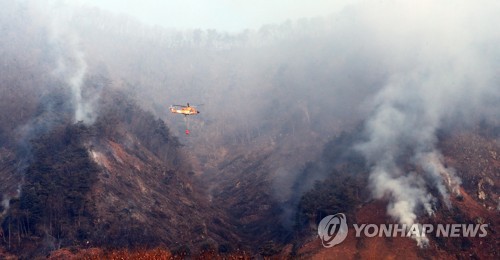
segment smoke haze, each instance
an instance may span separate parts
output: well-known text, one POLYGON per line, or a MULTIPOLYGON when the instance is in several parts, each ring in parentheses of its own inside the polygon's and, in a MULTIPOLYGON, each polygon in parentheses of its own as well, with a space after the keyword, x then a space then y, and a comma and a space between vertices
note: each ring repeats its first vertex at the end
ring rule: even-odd
POLYGON ((103 87, 88 81, 95 74, 111 82, 109 88, 119 89, 136 98, 139 104, 167 122, 175 135, 182 135, 185 125, 181 118, 170 115, 167 109, 171 104, 203 104, 200 115, 190 119, 191 135, 181 141, 197 155, 204 166, 217 165, 233 152, 272 150, 273 165, 269 170, 277 200, 284 201, 309 188, 325 174, 320 170, 309 176, 301 176, 298 170, 308 161, 315 160, 323 145, 343 131, 350 131, 362 124, 363 139, 351 144, 351 148, 361 153, 370 168, 369 187, 374 198, 389 200, 387 212, 397 222, 409 225, 417 222, 421 213, 433 215, 440 202, 450 207, 450 196, 458 195, 461 182, 455 170, 443 164, 443 155, 436 145, 439 131, 473 126, 482 120, 497 125, 500 112, 500 33, 498 29, 500 5, 497 1, 391 1, 377 2, 367 1, 348 6, 327 16, 263 25, 260 29, 229 33, 216 30, 178 30, 147 26, 132 18, 113 14, 101 9, 52 4, 44 5, 31 1, 1 1, 6 10, 27 19, 0 17, 7 33, 0 45, 5 57, 2 71, 13 71, 17 68, 25 68, 28 76, 17 76, 6 73, 0 76, 1 105, 7 107, 7 95, 25 106, 15 119, 0 110, 0 143, 13 139, 14 131, 27 133, 25 139, 39 133, 34 130, 54 119, 54 113, 41 113, 39 108, 56 112, 70 108, 72 121, 92 124, 99 116, 99 102, 103 87), (50 98, 57 89, 64 101, 50 98), (303 183, 304 187, 296 189, 295 183, 303 183), (440 197, 430 194, 435 188, 440 197), (301 182, 301 178, 311 178, 308 182, 301 182))
MULTIPOLYGON (((464 2, 452 8, 440 2, 424 2, 418 5, 397 4, 385 7, 384 16, 379 16, 375 11, 363 12, 362 16, 368 24, 377 26, 370 29, 376 33, 375 45, 386 46, 394 60, 388 79, 382 88, 373 98, 369 106, 372 113, 365 123, 365 130, 368 140, 356 146, 366 157, 372 168, 370 178, 375 198, 389 196, 391 201, 388 207, 388 213, 401 223, 410 225, 416 222, 418 209, 422 208, 431 216, 434 210, 434 199, 428 190, 428 186, 436 186, 446 205, 450 206, 449 197, 451 192, 458 195, 460 182, 453 170, 443 166, 442 156, 436 146, 437 138, 436 134, 446 121, 461 115, 464 123, 475 121, 476 113, 489 94, 498 99, 497 60, 485 53, 493 50, 484 49, 490 40, 498 41, 500 35, 493 30, 489 33, 477 34, 478 30, 485 30, 476 25, 481 24, 487 27, 498 19, 488 15, 491 6, 469 6, 464 2), (410 171, 404 170, 400 163, 403 156, 410 156, 415 166, 421 166, 432 182, 427 184, 424 177, 410 171), (475 16, 477 12, 482 13, 481 17, 475 16), (386 13, 398 14, 392 16, 386 13)), ((498 105, 492 104, 494 110, 498 111, 498 105)), ((381 6, 373 6, 377 10, 381 6)))

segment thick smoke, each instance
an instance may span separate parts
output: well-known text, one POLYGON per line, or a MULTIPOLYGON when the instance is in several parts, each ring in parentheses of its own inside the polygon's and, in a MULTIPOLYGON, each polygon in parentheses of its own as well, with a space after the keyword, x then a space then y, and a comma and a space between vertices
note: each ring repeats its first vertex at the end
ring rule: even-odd
MULTIPOLYGON (((437 140, 436 133, 448 123, 460 117, 464 123, 475 121, 475 116, 482 115, 480 102, 486 102, 488 94, 498 98, 498 86, 495 81, 495 68, 498 64, 494 57, 487 56, 492 44, 500 39, 499 34, 490 26, 499 22, 490 10, 500 10, 490 2, 470 5, 466 2, 458 2, 454 8, 448 8, 449 2, 424 1, 414 5, 393 2, 390 6, 374 6, 370 11, 360 10, 366 22, 381 27, 371 27, 375 37, 374 43, 391 51, 385 53, 394 57, 391 75, 369 105, 372 113, 365 125, 366 141, 355 146, 367 159, 371 167, 370 180, 375 198, 389 197, 388 214, 401 223, 410 225, 418 222, 417 216, 421 209, 431 216, 435 210, 435 199, 428 190, 433 187, 438 190, 444 203, 450 207, 450 194, 459 194, 460 179, 456 175, 454 170, 444 166, 442 156, 436 145, 437 140), (423 177, 417 170, 408 170, 408 161, 415 167, 423 170, 423 177), (404 60, 397 59, 405 56, 404 60)), ((427 243, 426 239, 416 238, 420 245, 427 243)), ((498 111, 498 103, 491 108, 498 111)))
POLYGON ((354 146, 364 155, 371 168, 370 180, 374 198, 389 198, 388 214, 401 223, 409 224, 416 223, 421 212, 432 215, 440 201, 449 206, 451 196, 459 193, 460 180, 454 170, 443 165, 443 156, 437 147, 437 132, 450 126, 468 124, 483 118, 497 120, 499 109, 500 30, 496 28, 500 21, 498 14, 500 7, 496 1, 424 1, 415 2, 401 1, 365 2, 351 6, 329 17, 265 26, 258 31, 246 31, 236 36, 210 31, 175 32, 138 26, 132 20, 114 21, 107 14, 85 9, 79 13, 59 3, 37 8, 44 11, 49 22, 50 42, 47 49, 56 57, 53 74, 70 88, 74 120, 90 123, 97 117, 99 93, 85 85, 87 70, 96 70, 96 64, 103 63, 112 79, 128 82, 122 86, 134 90, 145 107, 153 107, 161 118, 170 121, 169 126, 181 125, 181 132, 185 126, 178 117, 166 116, 168 105, 187 102, 204 104, 202 115, 191 120, 192 134, 185 142, 196 145, 195 152, 216 158, 226 156, 226 143, 250 149, 256 141, 280 150, 273 155, 276 197, 281 202, 299 192, 293 183, 311 187, 298 175, 295 166, 316 158, 313 150, 342 130, 348 131, 366 117, 364 132, 366 140, 354 146), (431 190, 439 191, 439 199, 432 195, 431 190))
MULTIPOLYGON (((87 66, 81 42, 87 46, 101 46, 92 50, 109 66, 112 79, 124 79, 140 86, 137 90, 146 105, 157 104, 160 117, 185 126, 175 117, 165 117, 167 105, 186 101, 204 103, 202 116, 191 121, 194 135, 189 140, 196 140, 197 150, 205 154, 225 154, 217 150, 225 143, 247 145, 259 139, 266 145, 294 143, 284 147, 276 166, 276 178, 294 179, 294 171, 281 166, 300 161, 296 155, 301 146, 307 160, 311 144, 320 143, 355 124, 365 117, 365 141, 355 146, 366 158, 371 168, 371 184, 375 198, 390 198, 388 213, 401 223, 414 224, 421 210, 433 215, 437 199, 429 191, 436 188, 444 205, 450 205, 450 195, 459 193, 460 180, 453 169, 445 167, 440 151, 436 147, 438 130, 460 122, 466 124, 486 116, 495 117, 498 113, 499 30, 494 26, 500 23, 497 13, 500 6, 494 1, 423 1, 416 3, 396 1, 379 3, 365 2, 351 6, 331 17, 263 27, 257 32, 247 31, 235 36, 218 34, 214 31, 172 32, 148 30, 135 31, 122 23, 103 26, 98 18, 75 22, 71 12, 61 7, 52 27, 54 43, 60 43, 60 61, 56 73, 65 77, 72 90, 76 120, 92 121, 96 115, 95 102, 99 95, 89 95, 83 85, 87 66), (88 34, 80 37, 67 25, 89 23, 92 28, 80 29, 88 34), (125 40, 117 47, 112 37, 125 40), (292 150, 295 156, 287 155, 292 150)), ((275 181, 278 200, 284 200, 294 192, 289 190, 292 182, 275 181)), ((89 55, 87 60, 91 65, 97 58, 89 55)))

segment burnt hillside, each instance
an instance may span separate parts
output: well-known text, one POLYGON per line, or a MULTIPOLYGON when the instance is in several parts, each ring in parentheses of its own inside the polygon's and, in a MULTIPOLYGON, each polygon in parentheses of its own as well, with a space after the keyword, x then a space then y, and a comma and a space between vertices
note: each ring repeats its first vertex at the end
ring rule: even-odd
MULTIPOLYGON (((93 125, 67 123, 53 126, 47 133, 31 140, 32 156, 24 174, 24 181, 17 183, 21 192, 21 197, 10 199, 10 206, 2 220, 2 243, 9 251, 20 253, 27 257, 42 255, 63 247, 84 247, 95 246, 115 248, 146 248, 165 246, 173 250, 177 248, 199 248, 203 245, 209 245, 214 248, 237 240, 227 228, 225 217, 210 206, 199 189, 193 185, 192 173, 177 138, 171 135, 167 126, 151 114, 144 111, 121 93, 110 91, 102 100, 102 114, 93 125)), ((4 178, 10 173, 2 171, 4 178)), ((7 166, 10 161, 5 159, 7 166)))
MULTIPOLYGON (((466 237, 446 238, 430 236, 430 244, 420 249, 410 238, 391 238, 369 237, 355 238, 350 229, 348 237, 341 245, 330 248, 323 248, 316 237, 317 223, 326 215, 344 212, 351 223, 370 223, 385 224, 394 223, 394 219, 388 218, 385 212, 388 205, 387 197, 381 200, 372 200, 367 192, 368 171, 362 160, 350 160, 357 155, 345 149, 345 142, 356 142, 355 135, 344 135, 326 145, 323 160, 327 161, 329 174, 322 181, 318 181, 312 188, 301 196, 298 206, 296 231, 302 234, 294 241, 292 249, 287 253, 299 257, 316 258, 333 257, 360 257, 364 258, 411 257, 466 258, 491 259, 498 256, 499 219, 497 215, 498 205, 494 198, 498 197, 498 192, 495 188, 500 180, 497 155, 499 151, 498 129, 491 125, 483 124, 479 127, 466 130, 451 130, 441 132, 438 148, 442 149, 446 166, 454 169, 463 182, 460 194, 450 198, 452 207, 447 207, 444 202, 436 202, 435 207, 435 215, 427 216, 423 210, 419 211, 422 223, 455 223, 488 224, 486 238, 466 237)), ((422 169, 417 169, 411 165, 413 161, 406 158, 405 166, 422 174, 422 169)), ((305 171, 313 171, 322 162, 314 162, 305 171)), ((437 189, 430 189, 433 196, 439 197, 437 189)))
POLYGON ((25 258, 92 255, 96 258, 142 254, 196 258, 267 257, 331 257, 374 258, 379 251, 385 258, 495 257, 499 205, 498 160, 500 38, 498 2, 486 0, 451 3, 426 0, 417 5, 402 1, 360 1, 326 16, 290 20, 232 33, 211 29, 180 30, 146 25, 133 17, 67 1, 37 0, 0 0, 0 258, 15 255, 25 258), (357 222, 412 224, 444 222, 492 223, 490 238, 457 240, 357 239, 351 235, 342 247, 324 251, 316 234, 318 222, 326 215, 341 211, 357 222), (170 113, 168 106, 188 103, 197 106, 201 114, 189 117, 170 113))

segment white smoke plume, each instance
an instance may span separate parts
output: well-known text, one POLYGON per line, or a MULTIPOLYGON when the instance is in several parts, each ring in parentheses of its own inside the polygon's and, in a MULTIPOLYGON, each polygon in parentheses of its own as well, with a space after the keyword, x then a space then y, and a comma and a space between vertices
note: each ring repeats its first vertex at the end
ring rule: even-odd
POLYGON ((4 214, 8 211, 10 204, 10 198, 8 198, 8 197, 4 195, 4 197, 1 202, 2 203, 0 203, 3 209, 4 210, 0 212, 0 218, 2 218, 4 214))
POLYGON ((81 51, 77 51, 74 53, 77 63, 77 69, 73 75, 69 80, 69 84, 73 95, 73 103, 75 107, 75 113, 74 117, 76 122, 81 121, 87 123, 93 123, 96 117, 94 109, 96 105, 96 98, 84 98, 82 86, 85 75, 87 69, 87 65, 84 59, 84 55, 81 51))
POLYGON ((77 122, 81 121, 85 123, 90 124, 94 122, 97 116, 97 102, 100 96, 100 91, 94 92, 85 88, 85 77, 87 73, 87 65, 84 54, 81 47, 79 37, 75 30, 71 25, 74 18, 74 8, 61 2, 55 2, 49 10, 52 21, 51 24, 51 37, 52 45, 55 46, 54 51, 58 57, 57 66, 54 71, 55 75, 63 79, 68 85, 71 91, 72 97, 72 102, 74 109, 74 121, 77 122))
MULTIPOLYGON (((370 180, 374 198, 389 198, 388 214, 401 223, 408 225, 418 223, 418 215, 422 210, 431 216, 435 210, 435 199, 429 191, 430 186, 437 189, 445 205, 450 206, 450 193, 459 194, 460 179, 456 175, 454 170, 444 166, 442 155, 436 147, 437 138, 436 133, 446 122, 460 118, 465 122, 476 120, 474 116, 483 112, 478 110, 482 102, 492 97, 498 97, 498 87, 495 83, 495 65, 499 65, 488 53, 488 48, 500 39, 498 32, 491 27, 497 19, 490 10, 498 10, 498 4, 488 1, 477 3, 458 1, 451 9, 448 1, 420 1, 413 4, 390 0, 390 4, 372 5, 368 4, 358 10, 360 16, 374 38, 373 45, 386 48, 382 53, 389 55, 390 75, 369 106, 372 112, 365 125, 367 140, 355 146, 366 158, 371 167, 370 180), (422 169, 425 174, 419 174, 417 170, 408 169, 408 165, 416 169, 422 169)), ((415 238, 420 246, 425 245, 429 241, 424 238, 415 238)), ((493 109, 498 111, 498 105, 494 105, 493 109)))
POLYGON ((0 195, 0 196, 2 199, 0 203, 0 205, 3 209, 4 210, 0 211, 0 220, 7 214, 10 208, 10 203, 11 199, 16 198, 20 198, 21 194, 21 185, 18 185, 17 190, 16 188, 15 192, 7 193, 9 192, 3 192, 3 195, 0 195))

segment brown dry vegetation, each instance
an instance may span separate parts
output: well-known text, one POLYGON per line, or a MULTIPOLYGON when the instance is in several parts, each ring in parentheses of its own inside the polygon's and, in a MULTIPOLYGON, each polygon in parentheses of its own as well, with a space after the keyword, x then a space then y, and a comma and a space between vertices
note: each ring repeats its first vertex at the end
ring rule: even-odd
MULTIPOLYGON (((498 141, 495 136, 486 136, 477 131, 458 132, 443 138, 440 144, 448 166, 455 169, 463 182, 460 196, 452 197, 452 208, 448 209, 443 206, 437 210, 435 215, 430 217, 423 215, 418 220, 422 223, 439 224, 465 223, 476 224, 488 224, 488 234, 485 238, 476 237, 440 238, 433 236, 428 236, 430 240, 429 246, 422 249, 417 246, 415 241, 409 238, 392 238, 368 237, 356 238, 354 230, 350 230, 348 236, 344 242, 332 248, 323 248, 318 237, 312 234, 306 243, 298 249, 296 254, 299 258, 318 259, 328 259, 337 258, 356 259, 360 258, 373 259, 415 259, 426 258, 449 259, 496 259, 500 254, 499 233, 500 221, 496 207, 498 195, 498 182, 500 178, 498 165, 500 161, 496 155, 500 148, 498 141), (492 184, 478 185, 485 178, 491 179, 492 184), (486 198, 479 198, 480 191, 484 192, 486 198)), ((382 201, 373 201, 368 203, 360 205, 348 219, 353 220, 357 223, 368 223, 379 224, 390 223, 386 214, 386 204, 382 201)))
POLYGON ((332 30, 333 19, 302 20, 298 23, 267 26, 256 32, 247 31, 234 35, 213 30, 180 32, 148 27, 126 17, 116 17, 97 9, 81 9, 69 24, 74 27, 69 35, 82 35, 76 45, 66 39, 53 39, 50 17, 38 13, 35 5, 0 0, 0 49, 2 56, 0 69, 0 258, 31 258, 48 256, 54 259, 247 259, 258 257, 271 259, 294 258, 386 258, 498 258, 500 161, 498 127, 482 125, 477 129, 442 133, 438 144, 447 166, 455 168, 462 181, 461 197, 452 197, 452 209, 447 209, 438 201, 436 216, 420 218, 431 223, 489 223, 489 236, 483 239, 432 240, 429 248, 419 249, 412 239, 356 238, 351 232, 344 244, 324 250, 316 235, 316 225, 324 215, 345 211, 349 219, 362 223, 390 223, 386 211, 386 201, 371 201, 364 159, 349 148, 361 138, 354 126, 360 123, 360 114, 352 111, 379 89, 388 73, 383 61, 384 52, 368 58, 382 61, 381 66, 369 66, 364 54, 354 55, 336 38, 354 36, 332 30), (74 98, 68 85, 68 75, 57 76, 54 72, 60 59, 72 59, 73 48, 84 53, 88 69, 83 81, 84 96, 99 92, 95 122, 74 122, 74 98), (190 119, 191 135, 181 139, 175 136, 184 131, 185 123, 180 117, 166 117, 168 104, 189 101, 205 104, 199 117, 190 119))
POLYGON ((52 252, 47 258, 52 260, 67 259, 75 259, 96 260, 100 259, 119 260, 131 259, 144 260, 169 260, 186 259, 186 258, 203 260, 207 259, 220 260, 218 259, 239 260, 243 260, 252 259, 248 253, 241 251, 225 254, 216 253, 215 251, 211 250, 203 251, 195 255, 173 254, 169 251, 161 248, 149 249, 144 249, 130 250, 126 249, 114 250, 104 250, 100 248, 89 248, 87 249, 76 249, 72 250, 68 249, 63 249, 52 252))

